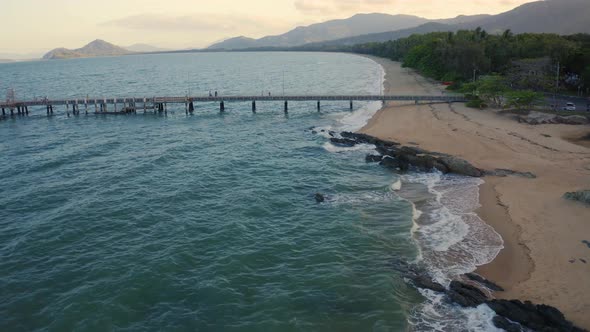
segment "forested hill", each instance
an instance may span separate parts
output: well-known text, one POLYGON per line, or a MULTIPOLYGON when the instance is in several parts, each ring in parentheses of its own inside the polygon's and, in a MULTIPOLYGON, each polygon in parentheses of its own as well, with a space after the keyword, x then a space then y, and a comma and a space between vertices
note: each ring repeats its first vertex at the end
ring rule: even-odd
POLYGON ((513 34, 509 29, 500 35, 490 34, 479 28, 475 30, 463 30, 456 32, 437 32, 420 35, 413 35, 409 37, 381 43, 370 43, 340 48, 339 50, 379 56, 403 62, 404 66, 416 69, 425 75, 439 80, 450 81, 464 81, 471 80, 475 72, 478 76, 494 73, 505 74, 516 60, 547 58, 554 77, 559 63, 560 76, 564 80, 562 86, 575 90, 579 89, 584 91, 590 87, 590 34, 579 34, 568 36, 562 36, 554 34, 513 34))

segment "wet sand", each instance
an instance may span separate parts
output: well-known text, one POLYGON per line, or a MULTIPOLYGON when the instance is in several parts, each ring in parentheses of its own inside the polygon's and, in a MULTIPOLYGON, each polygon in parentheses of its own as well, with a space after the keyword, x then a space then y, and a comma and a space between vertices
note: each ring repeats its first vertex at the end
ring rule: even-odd
MULTIPOLYGON (((480 209, 476 212, 504 238, 504 248, 493 262, 479 268, 477 272, 505 287, 506 291, 493 294, 498 298, 519 299, 552 305, 563 311, 566 317, 581 327, 590 328, 590 250, 583 240, 590 240, 590 208, 579 203, 566 201, 561 197, 565 192, 590 189, 590 147, 571 141, 571 137, 579 137, 583 131, 590 131, 588 126, 548 125, 535 126, 520 124, 509 116, 492 110, 479 110, 467 108, 464 104, 439 104, 389 103, 378 112, 360 132, 406 144, 415 143, 425 149, 459 156, 484 169, 504 168, 537 174, 536 179, 511 176, 507 177, 485 177, 485 183, 480 188, 480 209)), ((384 59, 370 57, 385 68, 386 75, 384 84, 385 94, 444 94, 444 87, 426 79, 395 62, 384 59)))

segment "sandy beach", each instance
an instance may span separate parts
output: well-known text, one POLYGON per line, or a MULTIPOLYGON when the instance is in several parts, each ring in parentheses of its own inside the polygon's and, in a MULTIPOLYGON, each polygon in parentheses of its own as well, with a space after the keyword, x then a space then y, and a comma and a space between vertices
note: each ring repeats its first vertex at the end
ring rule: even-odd
MULTIPOLYGON (((480 188, 480 209, 476 212, 504 238, 504 248, 493 262, 479 268, 477 272, 504 287, 506 291, 493 294, 498 298, 528 300, 557 307, 578 326, 590 329, 590 248, 581 241, 590 240, 590 208, 579 203, 563 200, 562 195, 566 192, 590 189, 590 147, 573 143, 571 139, 590 133, 590 126, 546 125, 532 126, 519 123, 507 115, 491 110, 470 109, 461 104, 428 104, 389 103, 373 117, 361 132, 384 139, 397 141, 405 145, 416 145, 425 149, 455 155, 467 160, 480 168, 490 170, 500 168, 535 173, 536 179, 511 176, 507 177, 486 177, 480 188)), ((385 59, 370 57, 384 67, 386 73, 384 88, 386 94, 443 94, 444 87, 433 83, 399 64, 385 59)))

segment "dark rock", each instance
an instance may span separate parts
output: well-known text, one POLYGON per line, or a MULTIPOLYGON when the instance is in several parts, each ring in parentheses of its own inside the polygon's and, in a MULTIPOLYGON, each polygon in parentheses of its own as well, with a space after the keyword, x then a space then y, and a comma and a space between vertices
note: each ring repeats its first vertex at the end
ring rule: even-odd
POLYGON ((585 264, 588 262, 584 259, 580 258, 578 259, 585 264))
POLYGON ((337 134, 333 131, 329 131, 328 133, 331 137, 335 137, 336 135, 337 134))
POLYGON ((382 165, 389 167, 406 171, 412 166, 424 171, 429 171, 436 169, 444 173, 452 173, 474 177, 480 177, 484 175, 483 171, 475 167, 465 160, 445 154, 428 151, 418 147, 410 147, 406 146, 400 147, 400 143, 389 141, 381 140, 365 134, 346 132, 341 132, 342 139, 332 138, 332 143, 344 146, 353 146, 352 142, 359 144, 374 144, 378 152, 384 156, 392 157, 394 161, 387 161, 383 158, 382 165))
POLYGON ((506 177, 509 176, 517 176, 531 179, 535 179, 536 175, 530 172, 522 172, 506 169, 496 169, 492 171, 486 171, 484 172, 486 176, 506 177))
POLYGON ((579 115, 572 115, 570 116, 557 116, 556 118, 556 122, 561 124, 578 125, 583 125, 588 123, 589 121, 587 117, 579 115))
POLYGON ((473 177, 483 177, 483 171, 475 167, 468 162, 462 159, 456 157, 450 156, 444 156, 439 158, 438 157, 438 161, 448 168, 449 172, 452 173, 473 177))
POLYGON ((315 199, 317 203, 321 203, 325 201, 325 197, 320 193, 316 193, 314 196, 315 199))
POLYGON ((393 169, 398 169, 403 172, 407 172, 409 169, 409 164, 407 161, 396 158, 393 158, 389 156, 385 156, 380 163, 380 165, 393 169))
POLYGON ((517 120, 521 123, 524 123, 532 125, 549 124, 559 124, 580 125, 587 124, 589 121, 587 117, 579 115, 562 116, 534 111, 525 116, 519 116, 517 120))
POLYGON ((583 191, 573 192, 569 192, 565 194, 564 194, 563 198, 574 201, 576 201, 584 203, 590 205, 590 190, 585 190, 583 191))
POLYGON ((494 325, 495 326, 500 329, 502 329, 508 332, 521 332, 523 331, 520 324, 512 322, 505 318, 501 316, 495 316, 492 321, 494 325))
POLYGON ((374 155, 368 154, 365 159, 366 159, 366 162, 381 162, 383 158, 383 156, 379 155, 374 155))
POLYGON ((400 145, 399 143, 391 141, 382 140, 372 136, 366 134, 358 133, 346 132, 342 132, 340 135, 344 138, 355 140, 357 143, 364 144, 370 144, 387 146, 391 146, 400 145))
POLYGON ((464 276, 471 280, 477 282, 487 288, 493 291, 504 291, 504 289, 496 284, 484 278, 479 275, 472 273, 468 273, 464 276))
POLYGON ((356 145, 358 143, 355 141, 350 139, 340 138, 331 138, 330 141, 333 144, 337 146, 348 147, 352 147, 356 145))
POLYGON ((316 133, 317 135, 317 131, 313 130, 310 132, 315 135, 316 133))
POLYGON ((492 300, 487 302, 488 306, 499 315, 530 329, 538 331, 584 331, 574 326, 571 322, 567 321, 564 315, 557 309, 553 307, 545 305, 536 305, 528 301, 522 302, 518 300, 492 300))
POLYGON ((430 155, 413 155, 409 154, 407 155, 401 155, 399 158, 400 160, 405 161, 409 164, 423 171, 433 171, 431 170, 436 169, 444 173, 449 173, 449 169, 442 163, 436 158, 430 155))
POLYGON ((415 275, 417 276, 410 277, 415 287, 424 289, 428 289, 432 290, 436 292, 444 292, 446 288, 442 285, 434 281, 429 277, 422 275, 415 275))
POLYGON ((391 262, 393 267, 396 271, 403 276, 411 281, 413 285, 417 288, 429 289, 438 292, 445 292, 445 287, 438 283, 432 280, 432 279, 424 268, 419 266, 420 265, 413 264, 403 260, 396 259, 391 262))
POLYGON ((590 241, 586 240, 582 240, 581 242, 587 246, 589 249, 590 247, 590 241))
POLYGON ((484 303, 488 300, 487 296, 478 288, 474 286, 462 283, 455 280, 450 283, 450 288, 447 292, 447 294, 451 299, 454 302, 464 307, 476 307, 484 303))

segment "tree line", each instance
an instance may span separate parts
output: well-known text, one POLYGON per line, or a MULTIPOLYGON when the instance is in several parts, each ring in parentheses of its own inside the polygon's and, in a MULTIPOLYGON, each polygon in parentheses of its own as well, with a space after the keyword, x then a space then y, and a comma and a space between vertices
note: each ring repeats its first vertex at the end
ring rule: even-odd
POLYGON ((420 35, 413 35, 409 37, 381 43, 369 43, 345 47, 352 52, 373 55, 402 62, 405 67, 416 69, 424 75, 438 80, 455 82, 459 84, 473 80, 474 76, 497 75, 506 75, 515 60, 546 58, 550 59, 550 67, 544 75, 551 76, 551 82, 555 82, 559 72, 559 84, 555 84, 544 90, 553 90, 557 89, 588 93, 590 89, 590 34, 580 34, 564 36, 553 34, 513 34, 509 29, 500 34, 490 34, 479 28, 475 30, 466 30, 454 32, 437 32, 420 35))

